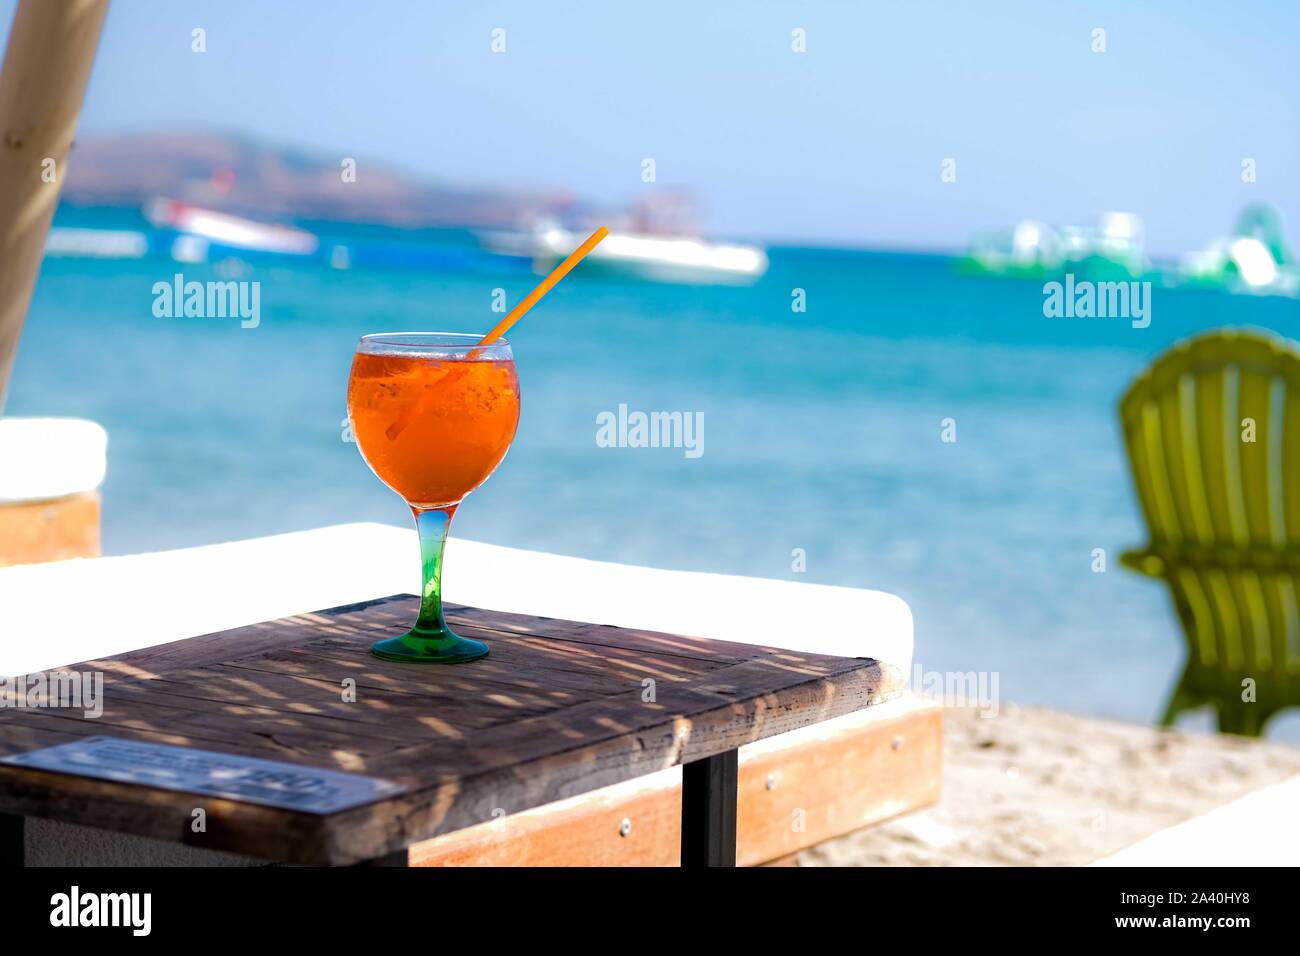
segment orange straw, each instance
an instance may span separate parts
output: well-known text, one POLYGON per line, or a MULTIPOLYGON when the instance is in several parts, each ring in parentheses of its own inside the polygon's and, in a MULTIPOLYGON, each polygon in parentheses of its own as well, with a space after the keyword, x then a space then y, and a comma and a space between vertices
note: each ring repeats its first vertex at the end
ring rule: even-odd
POLYGON ((491 344, 501 337, 608 235, 608 229, 602 225, 596 230, 503 318, 477 345, 484 346, 491 344))
MULTIPOLYGON (((483 338, 467 356, 466 360, 472 360, 479 354, 478 350, 497 341, 608 235, 608 229, 601 225, 576 249, 558 265, 483 338)), ((397 438, 423 408, 423 396, 415 402, 386 429, 386 437, 390 440, 397 438)))

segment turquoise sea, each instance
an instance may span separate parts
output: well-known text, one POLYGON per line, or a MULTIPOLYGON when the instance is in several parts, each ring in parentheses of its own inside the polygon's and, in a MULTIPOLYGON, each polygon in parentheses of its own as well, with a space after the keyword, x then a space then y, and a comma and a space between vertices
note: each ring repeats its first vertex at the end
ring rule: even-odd
MULTIPOLYGON (((926 671, 996 671, 1002 699, 1138 721, 1154 720, 1180 665, 1183 644, 1164 590, 1119 568, 1118 552, 1144 539, 1117 427, 1116 402, 1131 378, 1169 344, 1201 329, 1250 323, 1300 337, 1300 301, 1156 288, 1148 329, 1117 319, 1047 319, 1038 282, 962 277, 944 256, 773 247, 769 274, 750 288, 703 288, 622 281, 574 273, 511 334, 523 387, 520 434, 501 469, 459 512, 454 530, 466 538, 597 559, 884 589, 905 597, 916 616, 916 661, 926 671), (704 413, 704 454, 690 459, 679 449, 598 447, 596 418, 619 407, 704 413), (1095 548, 1107 550, 1107 571, 1092 571, 1095 548), (940 441, 944 419, 954 419, 957 441, 940 441), (805 289, 806 312, 791 309, 794 289, 805 289), (793 570, 795 548, 806 553, 806 571, 793 570)), ((345 436, 345 386, 355 340, 364 332, 399 330, 485 331, 494 324, 493 289, 503 288, 512 305, 536 280, 520 272, 423 273, 405 270, 278 265, 180 265, 166 260, 106 261, 63 258, 44 265, 16 365, 7 411, 15 415, 81 415, 104 423, 112 436, 105 502, 105 550, 117 553, 191 545, 351 521, 407 522, 404 505, 371 475, 345 436), (156 318, 151 288, 181 271, 188 280, 239 278, 261 282, 261 325, 244 330, 236 319, 156 318)), ((64 214, 61 222, 113 224, 124 214, 64 214)), ((1273 735, 1300 740, 1300 719, 1279 719, 1273 735)))

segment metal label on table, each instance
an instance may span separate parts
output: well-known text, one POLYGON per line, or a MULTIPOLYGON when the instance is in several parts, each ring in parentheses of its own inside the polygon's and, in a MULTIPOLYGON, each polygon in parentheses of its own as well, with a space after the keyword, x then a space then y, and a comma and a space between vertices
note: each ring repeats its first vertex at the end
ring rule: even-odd
POLYGON ((1 758, 0 763, 218 797, 315 814, 327 814, 383 799, 408 788, 380 778, 216 752, 101 736, 1 758))

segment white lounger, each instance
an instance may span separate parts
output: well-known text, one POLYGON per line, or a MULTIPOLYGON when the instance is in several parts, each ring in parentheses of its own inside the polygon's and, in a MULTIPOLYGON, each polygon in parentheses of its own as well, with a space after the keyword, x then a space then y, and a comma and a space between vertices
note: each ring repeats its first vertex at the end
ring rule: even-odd
POLYGON ((0 417, 0 504, 50 500, 97 490, 104 480, 107 463, 107 432, 97 423, 81 419, 0 417))
MULTIPOLYGON (((415 531, 377 524, 353 524, 195 548, 0 569, 0 674, 18 674, 53 668, 280 617, 402 593, 420 593, 419 556, 415 531)), ((651 569, 513 549, 453 538, 448 545, 443 597, 450 602, 498 610, 778 646, 821 653, 873 657, 909 672, 913 637, 911 611, 900 597, 877 591, 724 575, 651 569)))
POLYGON ((1300 804, 1300 779, 1300 775, 1258 790, 1178 824, 1160 831, 1092 864, 1107 867, 1194 867, 1260 866, 1293 867, 1300 858, 1300 831, 1295 826, 1296 809, 1300 804))
MULTIPOLYGON (((402 593, 420 592, 418 549, 415 531, 376 524, 353 524, 184 550, 0 568, 0 674, 20 674, 59 667, 257 622, 402 593)), ((914 645, 911 613, 901 598, 877 591, 702 573, 668 571, 578 559, 454 539, 449 543, 443 594, 449 602, 500 610, 882 660, 907 675, 914 645)), ((941 724, 936 706, 905 698, 741 749, 742 816, 748 791, 772 797, 762 780, 781 773, 789 782, 773 794, 811 807, 806 832, 792 834, 788 825, 771 828, 748 862, 759 862, 938 799, 941 724)), ((613 847, 597 845, 583 861, 627 862, 617 854, 629 844, 616 836, 624 792, 610 787, 577 813, 535 811, 497 822, 508 829, 482 833, 478 827, 424 844, 412 857, 426 862, 502 861, 502 845, 523 848, 509 862, 527 862, 528 836, 540 827, 567 827, 562 845, 587 846, 578 842, 609 830, 613 847), (615 814, 609 827, 600 814, 615 814)), ((255 860, 33 819, 26 828, 30 864, 257 864, 255 860)), ((662 811, 673 816, 681 769, 673 767, 635 785, 655 789, 662 811)))
POLYGON ((98 490, 106 474, 108 436, 102 427, 93 422, 79 419, 0 417, 0 567, 21 564, 97 556, 100 552, 100 498, 98 490))

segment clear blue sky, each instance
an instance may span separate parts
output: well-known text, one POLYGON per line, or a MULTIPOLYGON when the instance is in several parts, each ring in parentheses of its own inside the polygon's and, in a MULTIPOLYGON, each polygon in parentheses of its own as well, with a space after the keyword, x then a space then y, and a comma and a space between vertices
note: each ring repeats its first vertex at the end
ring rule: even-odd
MULTIPOLYGON (((656 158, 659 185, 689 185, 703 197, 707 224, 724 233, 861 245, 957 248, 978 230, 1032 217, 1059 223, 1090 223, 1100 209, 1128 209, 1143 215, 1154 252, 1176 253, 1226 231, 1245 202, 1268 199, 1283 208, 1293 243, 1300 233, 1299 5, 1288 2, 855 2, 494 2, 114 0, 83 116, 82 134, 178 127, 227 130, 387 165, 453 183, 566 186, 602 200, 623 201, 648 188, 639 180, 642 157, 656 158), (1258 183, 1240 182, 1242 158, 1257 160, 1258 183), (192 28, 206 29, 208 53, 190 52, 192 28), (807 30, 807 54, 791 53, 791 29, 807 30), (940 163, 957 159, 957 183, 940 182, 940 163), (491 30, 506 29, 507 53, 491 53, 491 30), (1090 51, 1094 27, 1106 29, 1107 53, 1090 51)), ((0 0, 0 35, 6 36, 15 0, 0 0)))

